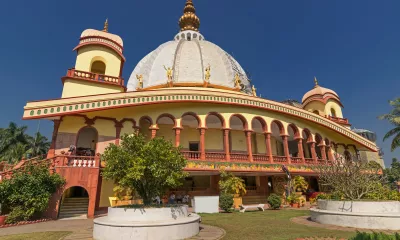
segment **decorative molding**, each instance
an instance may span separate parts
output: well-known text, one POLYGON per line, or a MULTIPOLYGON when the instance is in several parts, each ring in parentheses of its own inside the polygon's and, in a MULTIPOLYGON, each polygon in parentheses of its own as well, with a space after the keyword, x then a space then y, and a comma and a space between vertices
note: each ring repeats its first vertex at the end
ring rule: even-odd
POLYGON ((328 128, 340 134, 350 138, 373 151, 377 151, 376 145, 348 129, 326 118, 299 108, 294 107, 281 103, 232 92, 223 92, 216 90, 210 90, 206 89, 198 90, 179 88, 171 88, 173 89, 148 91, 142 92, 133 92, 110 94, 106 94, 95 96, 86 96, 68 99, 61 99, 50 101, 45 101, 28 103, 24 110, 24 115, 23 119, 31 119, 50 118, 58 116, 65 116, 73 114, 90 112, 110 109, 144 105, 168 103, 184 103, 189 102, 212 103, 243 106, 277 112, 307 120, 318 124, 328 128))

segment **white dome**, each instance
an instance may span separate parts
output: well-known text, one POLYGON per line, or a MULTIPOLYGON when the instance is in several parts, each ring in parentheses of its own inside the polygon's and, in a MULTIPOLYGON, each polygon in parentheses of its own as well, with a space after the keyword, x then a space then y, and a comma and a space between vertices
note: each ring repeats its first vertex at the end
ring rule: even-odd
POLYGON ((209 66, 211 67, 209 83, 212 86, 234 89, 234 79, 237 72, 240 77, 242 85, 242 92, 251 93, 251 89, 249 80, 244 70, 234 58, 218 46, 206 40, 200 33, 193 31, 182 31, 175 36, 174 40, 163 44, 143 58, 137 65, 130 76, 127 86, 128 91, 136 91, 138 85, 137 74, 143 76, 143 88, 157 87, 167 86, 167 74, 163 66, 173 68, 173 84, 181 86, 200 86, 204 83, 205 75, 205 69, 209 66))

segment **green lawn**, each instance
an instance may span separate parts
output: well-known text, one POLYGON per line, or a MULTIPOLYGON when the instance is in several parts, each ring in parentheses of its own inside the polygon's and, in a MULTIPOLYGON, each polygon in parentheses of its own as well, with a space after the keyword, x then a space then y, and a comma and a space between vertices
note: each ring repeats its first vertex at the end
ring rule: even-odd
POLYGON ((269 240, 293 240, 297 238, 314 237, 329 237, 348 238, 356 234, 352 232, 337 231, 335 230, 329 230, 321 228, 310 227, 303 225, 295 224, 289 220, 293 217, 309 215, 309 211, 287 210, 267 210, 264 212, 249 212, 241 213, 237 212, 231 213, 207 214, 201 214, 203 224, 211 225, 223 228, 226 232, 225 240, 245 240, 249 239, 254 240, 258 240, 262 239, 269 240))
POLYGON ((28 240, 26 239, 33 240, 58 240, 66 236, 72 232, 41 232, 39 233, 35 233, 21 234, 4 236, 0 236, 0 240, 28 240))

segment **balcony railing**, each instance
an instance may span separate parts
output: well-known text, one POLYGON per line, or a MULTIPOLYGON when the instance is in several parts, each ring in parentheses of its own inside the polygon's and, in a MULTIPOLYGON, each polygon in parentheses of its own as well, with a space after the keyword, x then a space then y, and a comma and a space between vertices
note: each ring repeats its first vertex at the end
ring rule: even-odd
MULTIPOLYGON (((211 161, 222 162, 228 161, 225 152, 205 152, 205 159, 202 159, 201 152, 199 151, 190 151, 184 150, 180 151, 187 160, 211 161)), ((272 155, 272 162, 270 162, 270 157, 266 154, 252 154, 253 162, 256 163, 260 163, 283 164, 288 164, 288 158, 285 156, 278 156, 272 155)), ((290 157, 290 164, 294 164, 321 165, 329 164, 331 162, 328 160, 319 158, 316 160, 312 158, 290 157)), ((249 155, 243 152, 230 152, 230 162, 250 162, 249 155)), ((79 161, 74 164, 79 166, 79 161)), ((83 162, 80 164, 83 165, 83 162)))
POLYGON ((249 155, 246 153, 230 153, 230 157, 231 161, 249 161, 249 155))
POLYGON ((87 168, 94 167, 99 167, 99 158, 97 158, 93 156, 67 156, 67 161, 66 165, 70 167, 84 167, 82 168, 89 167, 87 168))
POLYGON ((287 159, 286 156, 273 156, 273 162, 276 163, 287 163, 287 159))
POLYGON ((340 118, 331 116, 327 116, 328 119, 335 122, 339 124, 350 125, 348 119, 344 118, 340 118))
POLYGON ((124 81, 123 78, 116 77, 100 74, 89 72, 81 71, 74 69, 70 69, 67 71, 67 75, 66 77, 81 79, 95 82, 104 83, 122 86, 124 85, 124 81))
POLYGON ((198 151, 181 151, 185 158, 189 160, 200 160, 201 156, 201 153, 198 151))
POLYGON ((211 161, 224 161, 226 158, 226 154, 222 152, 206 152, 205 154, 206 160, 211 161))
POLYGON ((253 161, 258 162, 267 162, 269 161, 269 157, 267 155, 263 154, 253 154, 253 161))
POLYGON ((291 157, 291 163, 294 164, 299 164, 303 163, 303 161, 301 157, 291 157))

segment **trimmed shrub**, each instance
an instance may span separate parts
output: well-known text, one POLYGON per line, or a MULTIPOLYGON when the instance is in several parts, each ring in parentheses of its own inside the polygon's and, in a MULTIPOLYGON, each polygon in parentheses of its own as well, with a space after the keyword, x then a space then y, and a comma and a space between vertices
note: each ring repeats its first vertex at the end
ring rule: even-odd
POLYGON ((400 234, 398 233, 397 233, 394 235, 390 235, 383 233, 379 233, 375 232, 371 233, 367 233, 363 232, 364 233, 358 232, 357 231, 357 235, 355 237, 348 239, 351 240, 400 240, 400 234))
POLYGON ((270 195, 267 199, 267 201, 271 209, 279 209, 281 205, 281 198, 277 195, 273 193, 273 194, 270 195))
POLYGON ((234 197, 230 194, 224 193, 220 195, 219 203, 219 207, 226 212, 232 212, 232 207, 234 203, 233 198, 234 197))

